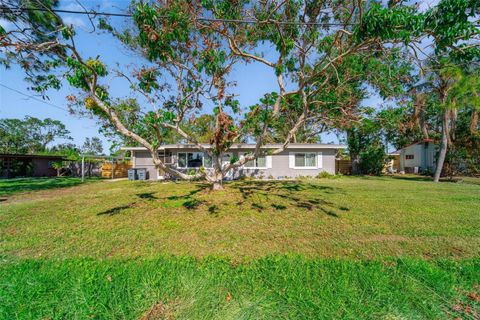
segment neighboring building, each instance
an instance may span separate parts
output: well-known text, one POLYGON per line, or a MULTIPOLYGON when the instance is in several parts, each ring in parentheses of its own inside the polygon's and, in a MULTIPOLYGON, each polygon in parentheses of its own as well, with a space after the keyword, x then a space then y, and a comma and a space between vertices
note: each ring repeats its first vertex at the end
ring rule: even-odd
MULTIPOLYGON (((346 146, 330 144, 295 144, 288 145, 287 150, 275 155, 262 156, 230 172, 225 179, 236 179, 242 176, 261 178, 286 179, 301 176, 315 176, 322 172, 327 172, 335 175, 335 163, 337 150, 346 148, 346 146)), ((201 166, 207 170, 211 167, 211 159, 193 145, 175 144, 161 146, 158 150, 160 156, 167 165, 183 172, 191 170, 198 170, 201 166)), ((131 151, 131 156, 133 168, 146 168, 149 180, 163 179, 164 175, 155 168, 151 154, 143 147, 127 147, 122 149, 131 151)), ((255 144, 235 144, 223 155, 223 162, 228 163, 232 159, 253 151, 255 144)), ((282 144, 270 144, 262 147, 264 149, 276 149, 282 144)))
POLYGON ((382 173, 387 174, 397 173, 400 172, 400 154, 398 153, 389 153, 389 158, 386 162, 382 171, 382 173))
POLYGON ((65 160, 63 156, 49 155, 36 155, 14 154, 0 154, 0 178, 30 177, 45 177, 56 176, 57 172, 53 167, 54 162, 65 160))
POLYGON ((399 154, 400 158, 400 166, 399 171, 409 173, 420 173, 426 170, 430 171, 434 171, 436 167, 436 158, 437 146, 432 139, 424 139, 424 140, 414 143, 403 148, 397 151, 396 154, 399 154))

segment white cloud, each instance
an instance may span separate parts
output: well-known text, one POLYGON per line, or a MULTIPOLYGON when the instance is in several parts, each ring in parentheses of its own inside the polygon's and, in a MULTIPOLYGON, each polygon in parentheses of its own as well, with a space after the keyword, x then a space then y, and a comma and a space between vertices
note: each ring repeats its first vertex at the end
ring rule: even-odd
POLYGON ((72 25, 76 27, 80 27, 82 28, 86 27, 86 25, 84 21, 80 18, 72 16, 67 16, 63 18, 63 22, 67 25, 72 25))

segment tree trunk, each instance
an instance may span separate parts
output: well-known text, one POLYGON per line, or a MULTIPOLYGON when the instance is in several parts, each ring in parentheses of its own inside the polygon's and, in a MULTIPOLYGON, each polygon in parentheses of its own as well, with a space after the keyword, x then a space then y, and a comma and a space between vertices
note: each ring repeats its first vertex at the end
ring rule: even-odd
POLYGON ((355 175, 359 175, 360 173, 360 162, 359 155, 353 155, 352 157, 351 155, 352 167, 352 174, 355 175))
POLYGON ((429 136, 427 125, 425 120, 424 109, 426 103, 425 100, 426 99, 424 95, 418 95, 417 94, 416 99, 414 106, 414 116, 415 122, 421 131, 424 138, 428 140, 429 136))
POLYGON ((449 132, 448 128, 449 122, 449 116, 450 112, 447 108, 444 112, 444 114, 442 124, 442 142, 439 156, 437 161, 437 165, 434 176, 434 182, 439 182, 447 152, 448 142, 449 138, 448 136, 449 132))
POLYGON ((472 110, 471 120, 470 125, 470 132, 472 135, 476 135, 478 132, 478 126, 479 118, 479 114, 477 110, 472 110))
POLYGON ((213 180, 212 189, 212 191, 223 190, 224 190, 223 183, 224 173, 223 175, 222 168, 217 168, 216 170, 215 168, 215 173, 213 174, 213 178, 211 181, 213 180))
POLYGON ((212 189, 213 191, 224 190, 224 189, 223 185, 221 181, 215 181, 212 186, 212 189))

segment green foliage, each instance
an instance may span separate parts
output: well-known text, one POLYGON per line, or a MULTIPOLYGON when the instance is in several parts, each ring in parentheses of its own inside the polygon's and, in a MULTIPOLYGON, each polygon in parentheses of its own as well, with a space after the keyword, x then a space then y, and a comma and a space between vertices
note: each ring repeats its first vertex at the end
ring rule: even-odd
POLYGON ((366 174, 377 175, 381 175, 383 169, 385 164, 386 155, 385 151, 385 147, 381 144, 372 144, 367 146, 363 148, 359 154, 360 160, 359 167, 361 173, 366 174))
MULTIPOLYGON (((474 19, 470 19, 480 13, 479 9, 478 0, 441 0, 438 4, 424 13, 417 12, 414 6, 409 6, 399 5, 391 7, 383 7, 380 3, 372 2, 369 9, 365 14, 360 24, 355 30, 355 36, 358 41, 374 38, 391 41, 401 41, 407 44, 412 41, 412 37, 417 37, 425 33, 431 35, 434 39, 436 53, 448 50, 458 45, 459 47, 466 46, 462 41, 469 41, 474 34, 478 34, 480 29, 475 24, 474 19)), ((478 52, 478 48, 470 48, 474 50, 461 50, 456 53, 464 58, 473 58, 478 52)))
POLYGON ((84 142, 81 148, 81 150, 83 154, 94 155, 101 155, 103 152, 103 146, 101 141, 100 138, 96 137, 92 137, 92 138, 87 137, 84 142))
MULTIPOLYGON (((434 7, 425 13, 425 27, 426 31, 435 34, 436 52, 444 51, 463 41, 468 41, 474 34, 478 34, 480 29, 475 23, 473 17, 480 14, 480 7, 477 0, 442 0, 434 7)), ((475 51, 466 51, 462 58, 468 58, 475 51)))
POLYGON ((376 2, 372 2, 369 9, 365 14, 359 26, 355 28, 355 36, 358 42, 364 40, 371 38, 378 38, 384 41, 392 41, 399 40, 406 43, 410 42, 412 37, 422 34, 424 27, 425 19, 423 15, 417 13, 416 9, 412 6, 403 6, 391 8, 387 8, 376 2))
POLYGON ((331 174, 325 171, 323 171, 319 173, 316 177, 318 179, 335 179, 341 176, 339 175, 337 175, 331 174))
MULTIPOLYGON (((95 59, 90 58, 83 64, 76 59, 70 57, 66 59, 67 66, 71 69, 66 77, 70 85, 76 88, 81 89, 86 92, 90 92, 89 84, 95 76, 102 77, 106 76, 108 73, 106 66, 97 58, 95 59)), ((98 95, 101 100, 107 100, 108 94, 104 88, 98 86, 97 91, 98 89, 98 95)))
POLYGON ((381 129, 380 125, 377 121, 366 118, 359 124, 347 130, 347 140, 348 148, 353 164, 353 174, 365 174, 380 175, 384 166, 386 157, 385 147, 381 140, 381 129))
POLYGON ((2 50, 0 53, 0 63, 8 67, 12 63, 18 63, 26 72, 37 71, 45 71, 44 60, 50 58, 56 58, 60 55, 65 54, 65 50, 59 46, 55 46, 48 48, 42 48, 42 52, 38 52, 34 47, 50 42, 55 41, 59 33, 64 27, 60 16, 56 13, 50 10, 58 7, 60 0, 44 0, 40 1, 26 0, 11 0, 6 2, 1 2, 2 6, 11 7, 22 7, 35 8, 44 10, 30 10, 20 11, 3 9, 0 13, 0 18, 7 21, 14 23, 20 28, 20 33, 23 29, 23 37, 13 33, 9 33, 2 27, 0 27, 0 36, 2 36, 2 50), (27 43, 26 54, 18 54, 27 43))
POLYGON ((160 60, 165 62, 169 59, 176 59, 179 52, 176 50, 177 44, 188 42, 191 29, 191 18, 183 9, 181 2, 172 2, 170 6, 164 7, 149 4, 149 3, 140 2, 135 4, 134 19, 137 26, 140 31, 138 41, 141 45, 147 49, 147 55, 150 61, 160 60))
MULTIPOLYGON (((203 0, 158 2, 136 1, 132 3, 134 27, 114 24, 102 18, 97 21, 100 29, 112 34, 130 49, 146 59, 133 72, 133 79, 125 74, 133 90, 140 91, 156 109, 147 112, 136 103, 114 100, 105 81, 109 69, 98 58, 82 59, 75 54, 82 51, 72 49, 75 32, 72 27, 61 26, 51 34, 62 35, 65 52, 59 53, 52 59, 42 58, 43 72, 33 80, 35 88, 41 92, 51 88, 60 89, 61 80, 51 72, 67 65, 66 78, 70 85, 88 95, 77 104, 84 106, 83 114, 96 115, 106 132, 115 130, 110 117, 113 112, 123 121, 126 128, 144 138, 153 147, 169 141, 210 141, 218 154, 224 151, 235 141, 257 140, 262 138, 264 142, 318 142, 321 133, 333 129, 351 129, 352 123, 363 117, 373 118, 359 106, 372 88, 384 99, 399 98, 417 79, 413 74, 411 47, 401 46, 416 43, 424 36, 430 37, 436 54, 448 56, 449 61, 466 62, 476 58, 480 53, 469 41, 478 31, 474 19, 478 14, 477 0, 441 0, 438 5, 422 13, 415 5, 404 1, 324 1, 251 1, 203 0), (245 112, 231 90, 235 85, 228 74, 241 63, 260 62, 269 68, 279 84, 278 92, 267 93, 245 112), (194 136, 190 139, 181 138, 174 131, 177 125, 194 136), (240 23, 232 21, 249 18, 258 23, 240 23), (297 121, 305 118, 305 122, 296 127, 297 121), (279 100, 279 93, 289 92, 279 100), (291 128, 299 128, 292 136, 291 128)), ((405 122, 412 106, 406 104, 401 111, 381 114, 373 130, 365 122, 357 130, 356 155, 374 163, 381 158, 379 137, 389 136, 397 146, 420 135, 410 121, 405 122), (409 124, 402 127, 403 138, 393 128, 402 121, 409 124), (372 149, 360 149, 366 139, 372 149)), ((460 103, 478 105, 478 96, 457 86, 452 91, 452 98, 442 102, 442 108, 452 108, 460 103)), ((36 19, 48 28, 54 18, 43 15, 36 19)), ((454 82, 461 79, 452 73, 439 76, 454 82)), ((122 142, 138 144, 129 134, 122 142)), ((429 98, 426 108, 432 108, 434 98, 429 98)), ((56 6, 55 0, 46 4, 56 6)))
POLYGON ((150 93, 154 90, 159 89, 159 86, 157 82, 157 78, 159 74, 157 70, 151 69, 143 69, 138 76, 139 80, 139 87, 144 91, 148 93, 150 93))
POLYGON ((72 139, 69 135, 70 133, 62 122, 48 118, 43 120, 33 117, 26 116, 23 120, 19 119, 0 119, 0 153, 16 153, 20 154, 29 153, 47 152, 49 144, 59 139, 64 139, 68 140, 72 139))

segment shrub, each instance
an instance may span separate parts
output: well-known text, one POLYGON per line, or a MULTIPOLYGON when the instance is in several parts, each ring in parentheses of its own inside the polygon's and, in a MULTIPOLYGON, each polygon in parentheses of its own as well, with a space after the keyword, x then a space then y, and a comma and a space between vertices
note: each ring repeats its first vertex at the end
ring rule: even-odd
POLYGON ((340 173, 336 175, 332 174, 331 174, 325 171, 322 171, 314 178, 319 179, 336 179, 342 177, 340 176, 344 176, 340 173))
POLYGON ((371 145, 365 150, 360 153, 360 161, 359 165, 360 171, 363 174, 381 175, 385 162, 386 156, 385 151, 382 145, 371 145))

